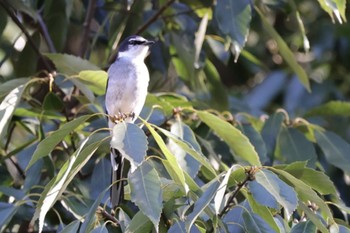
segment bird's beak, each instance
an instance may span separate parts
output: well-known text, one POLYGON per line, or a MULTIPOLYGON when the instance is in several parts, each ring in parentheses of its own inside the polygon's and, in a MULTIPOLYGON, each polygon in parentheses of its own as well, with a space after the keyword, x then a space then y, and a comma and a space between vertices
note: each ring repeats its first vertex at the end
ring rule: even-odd
POLYGON ((152 41, 147 41, 143 44, 149 46, 150 46, 154 44, 156 42, 152 41))

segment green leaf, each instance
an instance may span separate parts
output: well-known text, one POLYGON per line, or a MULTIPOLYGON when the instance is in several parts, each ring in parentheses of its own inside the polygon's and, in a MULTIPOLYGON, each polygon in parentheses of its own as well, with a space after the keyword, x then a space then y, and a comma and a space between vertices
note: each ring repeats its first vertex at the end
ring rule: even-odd
POLYGON ((251 12, 252 14, 251 2, 247 0, 226 0, 224 1, 217 1, 215 9, 215 19, 217 20, 220 31, 225 35, 229 36, 233 42, 233 46, 235 51, 236 57, 236 61, 240 52, 244 46, 246 42, 248 36, 250 24, 252 17, 251 12))
POLYGON ((257 214, 252 212, 244 211, 242 216, 244 221, 244 225, 246 230, 246 232, 265 233, 270 233, 275 232, 262 218, 262 217, 257 214))
POLYGON ((290 233, 316 233, 316 229, 317 230, 315 225, 312 221, 308 220, 309 221, 301 222, 300 222, 293 226, 290 233))
POLYGON ((57 175, 46 185, 44 191, 42 192, 36 208, 36 210, 31 222, 33 224, 39 217, 39 232, 41 232, 43 228, 44 224, 44 220, 47 213, 51 208, 64 191, 71 181, 84 165, 86 164, 93 154, 104 141, 109 138, 102 134, 93 134, 82 142, 79 148, 64 164, 57 175))
POLYGON ((326 160, 331 164, 339 168, 348 173, 350 173, 350 157, 349 155, 350 147, 349 143, 337 135, 331 132, 325 131, 327 132, 315 131, 315 135, 317 142, 325 156, 326 160))
POLYGON ((271 212, 268 208, 268 207, 261 205, 257 202, 256 201, 250 193, 246 192, 244 192, 246 197, 253 212, 260 216, 272 229, 274 231, 279 233, 280 231, 280 230, 276 222, 275 221, 271 212))
POLYGON ((296 209, 298 202, 297 196, 295 192, 292 187, 291 187, 284 182, 276 175, 273 172, 263 169, 261 170, 260 170, 255 174, 255 178, 257 182, 261 184, 280 204, 284 207, 287 214, 287 218, 289 218, 295 209, 296 209))
MULTIPOLYGON (((329 222, 334 222, 331 212, 329 208, 326 204, 317 194, 311 187, 287 172, 279 169, 277 169, 270 167, 269 169, 280 176, 280 177, 288 183, 289 183, 293 186, 295 191, 297 192, 299 199, 306 203, 310 202, 309 201, 313 202, 318 206, 325 216, 325 218, 329 218, 329 222)), ((323 232, 327 232, 327 228, 324 225, 320 226, 316 220, 311 219, 316 226, 323 232)), ((302 201, 299 201, 299 207, 301 202, 302 201)))
POLYGON ((197 111, 199 118, 207 125, 221 138, 225 141, 233 152, 236 157, 242 160, 247 162, 251 165, 261 166, 261 164, 257 153, 247 137, 240 131, 227 122, 216 116, 208 112, 204 111, 197 111))
POLYGON ((282 128, 278 137, 279 155, 280 158, 283 162, 290 163, 297 161, 308 161, 309 166, 314 166, 315 162, 316 162, 317 156, 315 149, 312 143, 306 139, 304 135, 301 132, 294 128, 282 127, 282 128))
POLYGON ((309 79, 304 69, 298 63, 293 53, 287 45, 285 41, 283 39, 278 33, 271 25, 264 14, 262 12, 258 7, 255 7, 255 9, 259 15, 264 27, 266 31, 276 42, 278 46, 279 50, 280 53, 284 60, 298 77, 299 80, 310 93, 310 90, 311 92, 309 79))
POLYGON ((96 220, 96 213, 102 199, 105 195, 106 193, 109 189, 109 186, 108 188, 104 190, 100 193, 98 197, 90 208, 87 214, 84 219, 84 221, 80 227, 79 231, 80 233, 91 232, 95 224, 96 220))
POLYGON ((62 101, 55 93, 51 92, 50 92, 45 96, 43 104, 43 109, 46 111, 56 111, 60 112, 64 107, 64 105, 62 101))
POLYGON ((336 18, 340 24, 343 23, 343 20, 346 21, 345 11, 346 5, 346 1, 342 0, 318 0, 319 3, 323 10, 327 12, 329 14, 333 21, 334 21, 334 16, 335 14, 336 18))
POLYGON ((280 207, 275 197, 269 192, 267 190, 264 186, 255 180, 249 182, 248 185, 249 190, 251 194, 254 198, 254 201, 258 203, 263 206, 275 209, 277 210, 281 208, 280 207))
POLYGON ((34 152, 32 157, 26 169, 27 170, 38 160, 43 157, 48 155, 56 146, 56 145, 64 139, 68 134, 72 132, 78 127, 92 117, 96 115, 97 114, 91 114, 93 115, 88 115, 82 116, 64 124, 63 126, 49 135, 43 140, 41 141, 34 152))
MULTIPOLYGON (((194 154, 198 157, 198 153, 201 159, 206 161, 204 156, 202 154, 200 146, 196 140, 195 136, 190 127, 185 124, 178 118, 170 127, 170 131, 173 136, 171 136, 169 132, 163 129, 162 132, 169 137, 168 146, 169 150, 173 153, 181 167, 183 169, 193 178, 197 175, 200 168, 200 164, 198 160, 194 157, 190 156, 186 151, 192 149, 194 154), (172 139, 177 137, 175 136, 179 137, 176 139, 172 139)), ((157 128, 158 130, 161 128, 157 128)))
POLYGON ((222 206, 224 202, 224 195, 225 195, 228 183, 231 173, 234 167, 231 167, 226 173, 223 180, 222 181, 219 186, 216 195, 215 193, 214 202, 215 213, 218 214, 219 214, 222 208, 222 206))
POLYGON ((205 64, 204 68, 204 72, 206 76, 207 81, 207 87, 211 95, 211 102, 212 102, 211 106, 216 109, 220 111, 222 111, 227 110, 229 105, 228 100, 228 96, 226 88, 223 84, 221 80, 220 75, 217 70, 213 63, 208 59, 207 58, 205 64))
POLYGON ((11 221, 13 217, 16 213, 18 210, 18 206, 15 205, 11 203, 0 202, 0 231, 3 232, 6 228, 7 224, 11 221))
POLYGON ((10 121, 17 106, 20 102, 23 92, 26 88, 26 84, 22 84, 11 91, 9 93, 0 104, 0 143, 5 135, 6 135, 7 131, 8 125, 11 121, 10 121))
POLYGON ((193 211, 187 216, 185 224, 186 231, 189 232, 193 224, 199 215, 203 212, 204 208, 208 206, 214 197, 217 192, 220 185, 220 183, 218 180, 214 180, 203 193, 199 199, 194 203, 193 211))
POLYGON ((0 98, 2 98, 6 95, 8 95, 11 91, 20 86, 29 82, 30 78, 16 78, 18 79, 13 79, 3 83, 1 83, 0 88, 0 98))
MULTIPOLYGON (((155 126, 155 128, 161 132, 177 145, 195 160, 201 164, 203 166, 209 171, 212 178, 216 177, 216 172, 213 168, 210 163, 207 159, 202 153, 198 143, 195 138, 195 136, 193 132, 187 125, 183 125, 183 129, 186 133, 186 135, 184 139, 180 138, 168 131, 159 127, 155 126)), ((187 167, 189 168, 184 170, 190 173, 192 178, 195 172, 191 171, 187 171, 190 169, 194 169, 191 167, 187 167)), ((179 163, 179 164, 183 164, 176 155, 174 152, 175 156, 179 163)))
POLYGON ((265 143, 261 135, 254 129, 252 125, 248 124, 244 124, 238 126, 242 133, 247 136, 257 152, 261 162, 263 164, 267 162, 268 162, 267 154, 267 150, 265 144, 265 143))
POLYGON ((102 226, 99 226, 90 231, 90 233, 109 233, 109 232, 105 225, 100 225, 102 226))
POLYGON ((287 166, 287 167, 283 169, 304 182, 318 192, 323 195, 329 194, 333 194, 336 195, 336 191, 337 192, 333 183, 327 175, 320 171, 314 170, 310 168, 306 168, 304 167, 301 169, 298 168, 294 170, 292 166, 287 166))
POLYGON ((84 84, 88 86, 90 90, 91 90, 97 95, 104 95, 105 93, 107 82, 108 74, 104 71, 100 70, 94 71, 96 70, 86 70, 79 72, 79 74, 78 79, 84 84))
POLYGON ((329 232, 327 228, 324 225, 318 215, 317 215, 306 205, 303 202, 299 201, 299 207, 304 211, 306 215, 319 230, 324 233, 329 232))
POLYGON ((148 142, 145 134, 143 130, 135 124, 131 123, 122 122, 115 125, 113 128, 111 143, 111 147, 116 149, 126 158, 130 161, 132 166, 132 171, 140 164, 144 161, 148 147, 148 142))
POLYGON ((158 133, 154 130, 152 125, 147 122, 142 120, 143 124, 147 127, 150 132, 163 153, 164 157, 165 156, 166 160, 162 161, 167 171, 173 180, 178 184, 184 189, 186 194, 188 191, 188 187, 185 181, 185 177, 183 171, 179 165, 175 157, 169 150, 163 140, 158 133))
POLYGON ((324 104, 320 106, 314 108, 308 111, 305 115, 305 117, 320 116, 336 116, 349 117, 350 115, 350 104, 349 102, 337 101, 331 101, 329 102, 324 104))
POLYGON ((67 233, 78 232, 81 222, 80 220, 77 220, 73 221, 63 229, 60 233, 67 233))
POLYGON ((152 223, 149 218, 145 215, 144 215, 142 211, 138 211, 134 216, 127 227, 125 231, 125 233, 144 233, 151 232, 152 228, 152 223))
POLYGON ((140 209, 152 222, 156 230, 159 226, 160 216, 162 211, 163 203, 162 195, 161 182, 159 176, 156 170, 146 161, 141 164, 134 172, 130 173, 128 180, 130 185, 131 195, 131 199, 140 209))
POLYGON ((48 53, 46 54, 45 54, 55 65, 58 71, 69 76, 76 75, 78 75, 81 71, 86 70, 100 70, 100 68, 86 60, 82 59, 82 58, 71 55, 65 54, 52 53, 48 53))
POLYGON ((276 145, 276 140, 280 131, 284 118, 284 114, 281 112, 276 112, 269 117, 265 123, 262 129, 261 134, 266 146, 267 152, 268 157, 272 159, 274 156, 275 149, 276 145))

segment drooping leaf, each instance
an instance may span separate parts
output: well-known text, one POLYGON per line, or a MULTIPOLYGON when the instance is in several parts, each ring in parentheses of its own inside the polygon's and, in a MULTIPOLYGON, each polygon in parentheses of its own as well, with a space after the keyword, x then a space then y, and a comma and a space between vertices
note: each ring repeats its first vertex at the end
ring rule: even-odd
POLYGON ((131 195, 131 199, 140 209, 152 222, 155 228, 158 229, 159 225, 160 217, 162 210, 163 204, 161 184, 159 176, 156 170, 146 161, 145 161, 133 172, 129 176, 128 180, 130 185, 131 195))
POLYGON ((250 193, 246 192, 245 195, 246 196, 253 213, 255 213, 261 217, 271 228, 274 232, 280 232, 280 230, 271 212, 268 208, 268 207, 261 205, 257 202, 255 196, 251 195, 250 193))
POLYGON ((304 135, 301 132, 294 128, 282 127, 282 128, 278 137, 279 151, 280 152, 279 156, 282 161, 287 163, 291 163, 297 161, 308 161, 309 166, 313 167, 317 159, 317 155, 314 147, 312 143, 306 139, 304 135))
POLYGON ((199 118, 207 125, 221 138, 225 141, 238 159, 245 161, 252 165, 260 166, 261 164, 257 153, 247 137, 241 133, 238 129, 232 126, 232 125, 218 117, 208 112, 204 111, 197 111, 199 118))
POLYGON ((88 61, 76 56, 66 54, 50 53, 44 55, 51 59, 59 72, 62 73, 69 75, 69 76, 74 75, 78 75, 81 71, 86 70, 99 70, 101 69, 88 61))
POLYGON ((98 197, 90 208, 86 216, 84 221, 81 225, 79 229, 79 231, 80 233, 91 232, 94 226, 96 219, 96 213, 98 206, 99 206, 102 199, 105 195, 109 188, 105 189, 100 193, 98 197))
POLYGON ((218 1, 215 10, 215 19, 217 20, 220 31, 225 35, 229 36, 233 42, 233 46, 235 51, 236 56, 236 60, 241 51, 245 44, 247 39, 251 21, 252 15, 251 2, 247 0, 227 0, 223 1, 218 1))
POLYGON ((284 116, 282 112, 276 112, 269 117, 265 123, 261 132, 261 134, 265 143, 268 157, 272 160, 273 159, 276 145, 276 140, 280 131, 284 118, 284 116))
POLYGON ((145 121, 142 121, 148 129, 154 138, 156 142, 157 143, 166 159, 164 163, 164 160, 163 163, 167 171, 173 180, 183 188, 186 194, 188 191, 188 185, 186 184, 185 177, 184 173, 178 163, 174 155, 170 152, 165 143, 158 133, 154 130, 152 125, 145 121))
POLYGON ((8 125, 11 121, 10 120, 15 110, 21 99, 23 92, 26 86, 27 85, 23 84, 10 91, 9 93, 0 104, 0 141, 2 141, 2 139, 5 135, 7 131, 8 125))
POLYGON ((290 218, 291 215, 296 208, 298 203, 298 199, 296 193, 293 188, 288 185, 272 172, 264 169, 260 169, 255 175, 256 181, 260 184, 276 199, 278 203, 284 207, 287 214, 287 218, 290 218))
POLYGON ((111 147, 118 150, 122 155, 130 161, 132 166, 133 171, 138 165, 142 163, 146 155, 148 142, 145 134, 142 129, 135 124, 123 122, 116 124, 113 128, 113 132, 111 142, 111 147))
POLYGON ((314 225, 312 221, 308 220, 309 221, 301 222, 300 222, 293 226, 291 230, 291 233, 316 233, 316 226, 314 225))
POLYGON ((193 224, 197 218, 202 212, 205 207, 209 205, 211 201, 214 197, 220 185, 220 183, 218 180, 214 180, 209 186, 203 193, 201 197, 194 203, 194 207, 192 212, 188 215, 185 223, 185 227, 187 232, 190 232, 190 230, 193 224))
POLYGON ((309 110, 305 115, 305 117, 320 116, 338 116, 349 117, 350 115, 350 104, 349 102, 335 101, 331 101, 319 106, 318 106, 309 110))
POLYGON ((60 196, 65 190, 71 181, 80 170, 88 161, 93 154, 104 141, 107 137, 105 135, 95 134, 87 138, 83 141, 79 148, 64 164, 57 175, 46 185, 44 190, 41 195, 37 205, 35 213, 32 219, 33 224, 39 217, 39 233, 43 229, 45 217, 47 213, 51 208, 60 196))
MULTIPOLYGON (((194 134, 190 128, 179 119, 177 119, 175 123, 171 125, 170 132, 180 138, 177 140, 175 140, 170 137, 170 139, 168 142, 168 147, 170 151, 174 154, 178 162, 182 169, 183 169, 193 178, 196 176, 200 168, 200 163, 194 158, 187 153, 185 149, 184 150, 178 140, 182 140, 189 143, 193 150, 201 154, 201 149, 198 143, 195 138, 194 134)), ((163 133, 166 130, 162 130, 163 133)))
POLYGON ((261 135, 254 129, 252 125, 246 124, 242 124, 244 125, 240 125, 239 127, 244 134, 245 135, 247 136, 257 152, 259 157, 262 164, 266 163, 268 160, 267 155, 267 151, 264 140, 263 139, 261 135))
POLYGON ((52 133, 45 138, 45 139, 40 142, 38 146, 34 152, 30 161, 26 169, 27 170, 39 159, 43 157, 48 155, 56 146, 58 143, 62 141, 64 137, 73 131, 82 124, 92 117, 96 115, 97 114, 91 114, 93 115, 88 115, 82 116, 71 121, 65 124, 57 130, 52 133))
POLYGON ((277 44, 281 55, 285 61, 296 75, 297 75, 299 80, 309 92, 311 91, 310 86, 310 82, 308 77, 305 71, 297 61, 294 55, 283 39, 278 33, 271 25, 264 14, 262 12, 258 7, 255 7, 256 12, 258 13, 265 29, 268 34, 275 40, 277 44))
POLYGON ((125 231, 125 233, 141 233, 150 232, 152 229, 152 223, 148 217, 141 211, 138 211, 134 216, 127 227, 125 231))
POLYGON ((350 146, 348 142, 347 142, 339 136, 331 132, 327 131, 326 132, 316 131, 315 134, 316 139, 318 144, 323 152, 328 162, 333 165, 345 171, 345 172, 350 173, 350 155, 349 157, 350 146))

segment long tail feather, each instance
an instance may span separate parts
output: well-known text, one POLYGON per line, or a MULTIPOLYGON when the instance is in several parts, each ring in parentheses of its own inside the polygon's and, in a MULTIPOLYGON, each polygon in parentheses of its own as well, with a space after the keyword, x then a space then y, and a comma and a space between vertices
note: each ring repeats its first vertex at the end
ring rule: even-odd
POLYGON ((124 159, 120 152, 119 151, 115 149, 111 149, 111 153, 112 173, 112 178, 111 178, 113 185, 112 185, 110 194, 111 196, 111 203, 113 208, 114 208, 120 204, 124 199, 124 182, 121 180, 125 177, 123 177, 124 159))

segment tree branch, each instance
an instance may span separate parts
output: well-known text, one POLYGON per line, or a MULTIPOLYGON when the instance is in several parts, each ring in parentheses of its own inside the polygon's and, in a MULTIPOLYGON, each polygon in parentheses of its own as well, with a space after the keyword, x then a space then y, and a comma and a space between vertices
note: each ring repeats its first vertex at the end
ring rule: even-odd
POLYGON ((43 20, 40 14, 37 14, 38 21, 40 28, 41 33, 43 36, 48 46, 49 50, 51 53, 55 53, 57 52, 52 40, 48 32, 46 25, 43 20))
POLYGON ((140 27, 139 27, 135 33, 136 35, 139 34, 140 34, 148 28, 146 27, 148 27, 158 19, 161 15, 171 4, 175 2, 175 0, 169 0, 166 4, 159 9, 147 22, 140 27))
POLYGON ((31 36, 28 32, 24 26, 19 20, 13 11, 11 10, 9 5, 7 1, 5 0, 0 0, 0 4, 5 10, 13 21, 21 30, 25 35, 26 37, 28 42, 38 56, 42 61, 45 67, 50 74, 54 69, 41 53, 39 49, 36 45, 31 36))
POLYGON ((113 215, 109 214, 106 210, 99 206, 96 212, 97 212, 97 214, 101 215, 104 220, 108 220, 112 222, 114 223, 112 224, 119 225, 119 223, 118 219, 116 219, 113 215))
POLYGON ((96 0, 90 0, 88 4, 87 13, 84 22, 83 27, 84 25, 84 29, 80 51, 79 56, 83 58, 87 48, 89 37, 91 22, 95 11, 96 5, 96 0))

